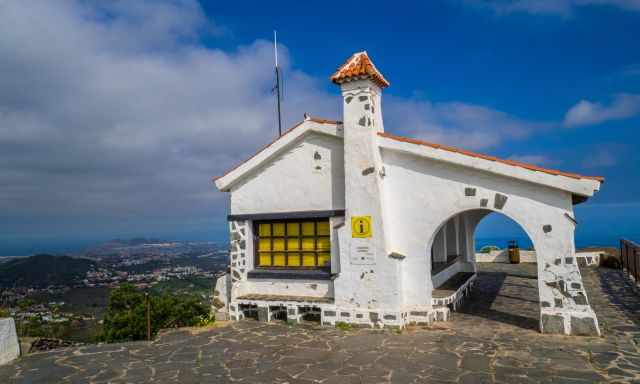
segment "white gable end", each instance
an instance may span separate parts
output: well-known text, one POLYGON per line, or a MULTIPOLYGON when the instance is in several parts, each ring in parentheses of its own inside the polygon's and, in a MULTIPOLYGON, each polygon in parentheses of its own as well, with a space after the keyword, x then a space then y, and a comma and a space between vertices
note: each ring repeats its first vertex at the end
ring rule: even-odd
POLYGON ((308 132, 290 143, 256 168, 250 171, 231 187, 231 213, 235 215, 240 214, 331 210, 344 209, 344 172, 342 140, 337 137, 315 132, 308 132))

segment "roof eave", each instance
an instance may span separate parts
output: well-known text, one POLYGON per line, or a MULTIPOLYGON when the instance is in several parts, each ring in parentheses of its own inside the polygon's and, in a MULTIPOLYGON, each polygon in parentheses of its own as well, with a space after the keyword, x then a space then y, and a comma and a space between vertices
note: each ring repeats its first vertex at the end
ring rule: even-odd
POLYGON ((250 158, 239 164, 223 175, 212 179, 219 191, 226 192, 230 192, 233 186, 241 181, 255 169, 287 149, 292 144, 311 132, 335 136, 342 136, 342 122, 336 121, 309 117, 295 125, 275 140, 265 146, 250 158))
POLYGON ((541 172, 542 168, 532 166, 528 168, 522 166, 528 164, 505 161, 491 156, 476 154, 472 152, 435 144, 423 143, 417 140, 403 138, 387 134, 379 134, 379 143, 380 147, 407 153, 417 156, 467 167, 499 175, 533 183, 568 192, 574 195, 589 197, 594 195, 599 189, 603 179, 598 177, 582 177, 578 175, 559 172, 549 173, 541 172))

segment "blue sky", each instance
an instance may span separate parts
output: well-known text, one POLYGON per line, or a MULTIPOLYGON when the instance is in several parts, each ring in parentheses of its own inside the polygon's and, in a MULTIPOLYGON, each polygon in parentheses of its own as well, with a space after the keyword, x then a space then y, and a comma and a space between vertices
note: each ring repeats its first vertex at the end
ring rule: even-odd
MULTIPOLYGON (((596 197, 576 207, 578 244, 612 243, 622 235, 640 240, 640 180, 637 130, 640 124, 640 4, 637 0, 562 0, 390 2, 241 2, 156 1, 99 3, 67 0, 58 4, 10 2, 0 5, 0 54, 9 60, 0 61, 0 181, 6 187, 0 193, 0 254, 23 253, 117 237, 152 236, 186 239, 226 239, 227 195, 217 192, 209 180, 274 138, 275 116, 270 90, 273 79, 270 41, 273 29, 278 29, 285 80, 284 118, 288 125, 300 119, 304 111, 327 118, 340 118, 338 91, 327 78, 351 53, 365 49, 391 83, 383 98, 386 130, 583 174, 606 176, 606 182, 596 197)), ((493 217, 482 224, 478 237, 518 236, 517 228, 493 217)))

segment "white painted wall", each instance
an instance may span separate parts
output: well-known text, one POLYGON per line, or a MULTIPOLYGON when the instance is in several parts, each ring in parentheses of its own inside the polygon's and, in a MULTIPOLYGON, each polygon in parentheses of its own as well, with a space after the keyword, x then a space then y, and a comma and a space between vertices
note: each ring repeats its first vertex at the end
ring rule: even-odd
POLYGON ((15 323, 13 318, 0 318, 0 365, 6 364, 14 360, 20 356, 20 348, 16 330, 15 323))
POLYGON ((301 138, 287 151, 281 154, 233 186, 231 190, 231 214, 244 214, 345 209, 343 142, 337 137, 311 132, 301 138), (317 152, 321 159, 316 159, 317 152))
MULTIPOLYGON (((541 300, 553 303, 555 294, 545 282, 562 279, 569 283, 573 281, 581 281, 580 272, 575 264, 565 264, 565 258, 574 258, 574 223, 566 217, 565 213, 573 216, 571 197, 570 193, 527 182, 438 161, 422 158, 396 150, 383 149, 383 156, 386 172, 384 187, 389 206, 386 221, 391 240, 390 248, 406 256, 402 263, 404 308, 430 307, 432 285, 424 283, 424 276, 430 276, 430 261, 425 257, 432 244, 434 234, 452 217, 462 212, 481 209, 481 199, 487 199, 487 209, 501 212, 520 224, 531 239, 538 252, 539 289, 541 300), (508 199, 503 209, 494 209, 494 201, 496 193, 504 194, 508 199), (466 187, 476 188, 475 196, 465 196, 466 187), (552 226, 552 232, 544 233, 541 228, 547 224, 552 226)), ((590 310, 589 306, 578 308, 568 301, 562 311, 581 311, 590 310)), ((472 237, 475 226, 470 215, 467 235, 472 237)), ((479 221, 481 214, 475 214, 479 221)))
MULTIPOLYGON (((245 293, 259 293, 320 296, 334 295, 336 308, 387 313, 387 324, 401 324, 402 311, 431 311, 431 294, 433 287, 430 268, 431 248, 438 232, 436 249, 444 254, 462 254, 468 261, 452 267, 448 273, 473 264, 475 251, 474 234, 478 222, 490 211, 501 212, 520 224, 531 239, 537 251, 540 300, 547 305, 541 312, 561 316, 595 317, 588 305, 577 306, 574 301, 575 293, 582 290, 580 273, 575 261, 574 238, 574 221, 566 217, 573 217, 572 193, 590 197, 601 184, 595 180, 574 178, 533 171, 479 157, 404 142, 377 135, 384 131, 381 108, 381 89, 368 79, 341 83, 343 102, 343 125, 321 126, 317 124, 297 136, 284 137, 238 169, 216 181, 219 188, 231 191, 231 214, 245 214, 346 209, 344 226, 332 219, 332 271, 338 274, 333 282, 248 280, 244 278, 233 284, 232 297, 245 293), (355 240, 351 235, 352 216, 372 216, 373 237, 355 240), (373 256, 370 261, 361 262, 352 258, 356 246, 368 248, 373 256), (494 206, 497 195, 508 197, 504 207, 494 206), (552 284, 562 283, 567 292, 560 293, 552 284), (475 188, 474 196, 465 196, 465 188, 475 188), (543 232, 544 225, 551 225, 552 231, 543 232)), ((253 243, 248 241, 246 269, 253 269, 253 243)))
POLYGON ((382 187, 384 170, 380 153, 377 147, 377 133, 384 131, 381 109, 381 89, 368 80, 356 80, 341 85, 343 101, 344 149, 345 181, 346 225, 339 230, 340 248, 340 274, 334 281, 336 306, 345 308, 396 311, 400 311, 401 301, 401 290, 400 265, 398 260, 390 258, 387 246, 388 238, 386 231, 385 215, 387 202, 398 197, 392 196, 387 197, 382 187), (351 220, 352 216, 371 216, 373 232, 372 238, 354 239, 351 235, 351 220), (351 260, 355 247, 367 247, 374 256, 372 261, 364 263, 351 260))
POLYGON ((291 280, 289 279, 285 280, 267 279, 262 278, 258 279, 248 279, 243 285, 247 293, 274 295, 304 296, 311 297, 317 297, 321 298, 334 296, 333 289, 333 285, 331 281, 323 280, 291 280))

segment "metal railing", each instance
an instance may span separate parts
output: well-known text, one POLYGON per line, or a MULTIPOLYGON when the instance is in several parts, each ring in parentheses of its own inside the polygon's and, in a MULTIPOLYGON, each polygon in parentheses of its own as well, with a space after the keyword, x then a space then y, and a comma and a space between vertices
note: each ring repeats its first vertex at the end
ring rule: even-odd
POLYGON ((622 265, 623 270, 626 271, 629 276, 633 278, 636 283, 640 283, 640 245, 632 241, 624 239, 620 239, 620 257, 622 265))

